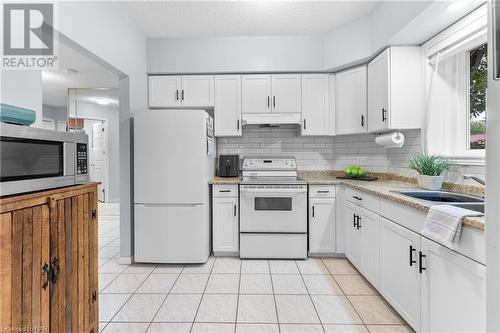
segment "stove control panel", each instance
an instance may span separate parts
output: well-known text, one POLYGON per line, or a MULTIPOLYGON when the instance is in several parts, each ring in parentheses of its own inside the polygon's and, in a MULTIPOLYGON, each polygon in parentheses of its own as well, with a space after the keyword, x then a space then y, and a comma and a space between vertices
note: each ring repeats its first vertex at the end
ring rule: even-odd
POLYGON ((286 157, 282 158, 245 158, 243 164, 243 170, 296 170, 296 163, 295 158, 291 157, 286 157))

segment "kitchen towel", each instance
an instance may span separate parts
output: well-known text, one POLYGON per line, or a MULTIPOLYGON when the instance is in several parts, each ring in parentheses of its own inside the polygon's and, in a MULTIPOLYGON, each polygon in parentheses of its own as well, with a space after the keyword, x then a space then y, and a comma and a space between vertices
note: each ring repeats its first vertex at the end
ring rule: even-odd
POLYGON ((456 245, 460 237, 462 226, 462 221, 465 216, 482 216, 483 214, 473 211, 450 205, 433 205, 429 210, 426 218, 424 222, 424 227, 422 231, 422 234, 450 248, 454 248, 454 244, 456 245))

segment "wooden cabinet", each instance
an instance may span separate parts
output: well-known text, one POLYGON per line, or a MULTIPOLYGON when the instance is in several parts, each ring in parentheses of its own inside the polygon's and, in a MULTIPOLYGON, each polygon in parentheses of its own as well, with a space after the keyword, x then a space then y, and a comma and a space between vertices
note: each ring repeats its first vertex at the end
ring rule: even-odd
POLYGON ((308 136, 312 135, 317 136, 322 136, 329 135, 331 130, 330 126, 331 120, 334 116, 331 111, 330 102, 330 74, 302 74, 302 136, 308 136))
POLYGON ((149 85, 149 107, 154 108, 196 107, 214 107, 214 80, 212 75, 186 75, 182 76, 164 75, 152 75, 148 77, 149 85))
POLYGON ((418 257, 420 249, 420 235, 417 234, 386 219, 381 218, 380 227, 380 277, 379 290, 381 294, 415 330, 419 331, 420 323, 420 276, 418 268, 418 257))
POLYGON ((335 103, 336 125, 336 134, 347 134, 366 133, 367 129, 367 107, 366 103, 367 99, 367 67, 363 65, 337 73, 335 76, 335 103))
POLYGON ((0 326, 4 328, 29 331, 39 328, 48 332, 98 332, 98 301, 97 272, 98 268, 97 253, 98 246, 97 217, 97 184, 89 184, 0 199, 0 229, 1 263, 0 326))
POLYGON ((215 255, 238 255, 239 251, 239 220, 238 187, 237 185, 213 185, 213 205, 212 209, 213 217, 213 251, 215 255))
POLYGON ((215 78, 215 102, 214 111, 215 133, 216 136, 242 136, 241 112, 242 110, 241 99, 241 75, 217 75, 215 78))
POLYGON ((386 49, 368 64, 368 132, 375 132, 393 129, 410 129, 421 128, 421 118, 423 107, 423 71, 421 47, 393 46, 386 49))
POLYGON ((309 241, 309 255, 331 255, 335 253, 336 239, 335 228, 336 222, 335 187, 331 186, 309 186, 309 229, 308 233, 309 241))
POLYGON ((255 113, 265 113, 269 112, 286 113, 301 113, 301 74, 277 74, 275 75, 242 75, 242 113, 246 114, 255 113))
POLYGON ((421 286, 421 300, 422 332, 486 332, 486 286, 485 279, 486 267, 441 245, 422 237, 421 241, 422 263, 421 286))

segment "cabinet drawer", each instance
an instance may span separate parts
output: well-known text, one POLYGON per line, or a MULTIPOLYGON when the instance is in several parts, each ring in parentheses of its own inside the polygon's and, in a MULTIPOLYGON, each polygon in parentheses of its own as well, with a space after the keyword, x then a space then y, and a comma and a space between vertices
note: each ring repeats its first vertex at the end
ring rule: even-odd
POLYGON ((378 197, 350 188, 346 187, 345 195, 347 200, 357 205, 365 208, 378 214, 380 210, 380 200, 378 197))
POLYGON ((224 197, 228 197, 237 198, 238 196, 238 185, 213 185, 213 197, 217 197, 219 198, 224 197))
POLYGON ((316 185, 314 186, 309 186, 309 197, 312 198, 335 198, 335 186, 333 185, 316 185))

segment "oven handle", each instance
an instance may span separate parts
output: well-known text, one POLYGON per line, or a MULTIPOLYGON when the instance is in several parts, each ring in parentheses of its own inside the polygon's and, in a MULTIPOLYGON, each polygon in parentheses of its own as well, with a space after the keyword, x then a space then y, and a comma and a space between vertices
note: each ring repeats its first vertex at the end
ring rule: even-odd
POLYGON ((304 187, 296 189, 284 188, 286 189, 280 188, 252 188, 240 187, 240 192, 255 193, 267 193, 265 194, 272 193, 303 193, 307 192, 307 190, 305 186, 304 187))

